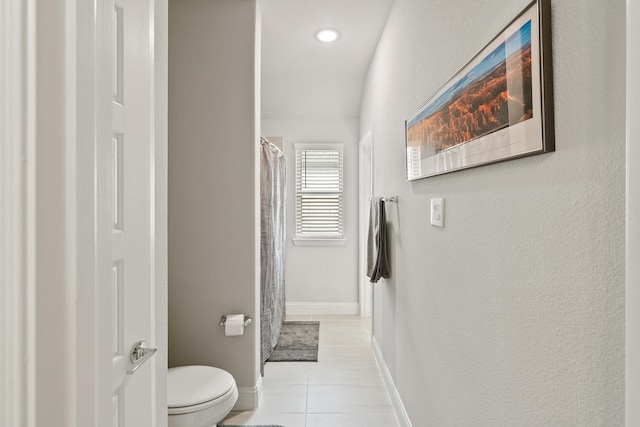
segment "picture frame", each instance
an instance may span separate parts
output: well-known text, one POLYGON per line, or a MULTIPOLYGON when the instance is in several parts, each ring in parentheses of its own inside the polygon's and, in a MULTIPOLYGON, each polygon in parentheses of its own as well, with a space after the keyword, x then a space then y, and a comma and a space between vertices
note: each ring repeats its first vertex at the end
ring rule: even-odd
POLYGON ((405 121, 406 170, 409 181, 494 163, 555 151, 553 101, 550 0, 534 0, 490 42, 483 48, 405 121))

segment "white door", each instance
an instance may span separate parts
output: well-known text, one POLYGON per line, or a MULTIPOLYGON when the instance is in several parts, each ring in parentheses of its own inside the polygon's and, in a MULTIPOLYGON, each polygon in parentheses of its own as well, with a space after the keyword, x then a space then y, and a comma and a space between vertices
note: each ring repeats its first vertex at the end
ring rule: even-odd
POLYGON ((112 82, 111 153, 107 152, 103 162, 111 165, 103 170, 112 177, 112 197, 99 199, 99 204, 106 203, 113 214, 110 236, 112 240, 112 292, 110 300, 111 322, 110 329, 112 354, 112 426, 143 427, 155 425, 155 390, 153 349, 154 345, 153 260, 153 178, 152 174, 153 142, 153 116, 152 17, 150 0, 115 0, 110 18, 113 31, 110 47, 112 54, 112 82), (135 345, 143 340, 149 349, 136 351, 136 363, 130 354, 135 345))

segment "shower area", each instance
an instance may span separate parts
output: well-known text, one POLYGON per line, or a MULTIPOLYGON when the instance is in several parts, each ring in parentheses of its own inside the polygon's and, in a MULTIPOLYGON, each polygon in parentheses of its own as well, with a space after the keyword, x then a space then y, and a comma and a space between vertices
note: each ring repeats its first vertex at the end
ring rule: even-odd
POLYGON ((281 149, 265 138, 260 139, 260 170, 261 250, 260 254, 261 264, 261 372, 263 372, 264 364, 271 354, 277 343, 286 313, 285 302, 285 291, 284 268, 286 223, 285 210, 287 177, 286 172, 286 159, 281 149))

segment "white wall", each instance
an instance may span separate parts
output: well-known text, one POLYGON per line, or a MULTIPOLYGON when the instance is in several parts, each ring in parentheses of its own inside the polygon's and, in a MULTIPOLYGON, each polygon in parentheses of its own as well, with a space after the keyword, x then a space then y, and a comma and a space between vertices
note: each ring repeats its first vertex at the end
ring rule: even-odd
POLYGON ((286 300, 292 310, 301 309, 296 303, 310 303, 315 309, 342 310, 352 308, 357 310, 358 294, 358 176, 358 121, 354 119, 308 119, 286 120, 271 119, 262 121, 262 135, 267 136, 279 136, 283 137, 285 155, 287 159, 287 176, 288 180, 286 213, 287 221, 287 235, 285 268, 286 300), (293 144, 299 142, 344 142, 343 160, 344 164, 344 227, 346 242, 345 246, 295 246, 291 240, 295 235, 295 153, 293 144), (326 306, 318 303, 328 303, 326 306))
POLYGON ((223 314, 244 313, 259 318, 256 276, 257 236, 256 221, 257 199, 255 159, 258 151, 256 114, 256 28, 257 10, 255 0, 171 0, 169 7, 169 366, 195 364, 213 365, 229 371, 241 388, 255 388, 258 378, 257 320, 241 337, 226 337, 218 323, 223 314))
POLYGON ((403 121, 527 5, 528 1, 396 0, 368 75, 359 129, 373 129, 376 194, 400 194, 397 209, 388 210, 392 278, 374 289, 374 334, 413 425, 621 426, 624 421, 624 321, 625 1, 569 0, 552 2, 556 152, 406 183, 403 121), (429 225, 429 197, 445 197, 445 229, 429 225))

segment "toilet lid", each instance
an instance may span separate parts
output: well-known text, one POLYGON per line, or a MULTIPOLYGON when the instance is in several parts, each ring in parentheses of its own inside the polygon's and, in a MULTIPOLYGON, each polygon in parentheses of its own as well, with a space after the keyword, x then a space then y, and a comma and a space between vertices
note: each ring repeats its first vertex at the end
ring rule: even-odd
POLYGON ((169 369, 167 379, 167 403, 169 408, 183 407, 196 405, 213 400, 225 394, 234 387, 235 381, 231 374, 221 369, 208 366, 184 366, 169 369))

